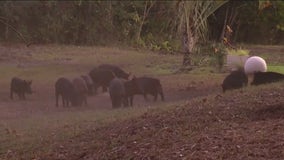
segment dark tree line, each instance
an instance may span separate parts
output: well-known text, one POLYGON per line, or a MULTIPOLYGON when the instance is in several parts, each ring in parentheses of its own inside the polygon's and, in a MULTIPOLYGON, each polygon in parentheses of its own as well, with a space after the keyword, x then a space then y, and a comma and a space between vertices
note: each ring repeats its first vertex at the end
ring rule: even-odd
MULTIPOLYGON (((82 1, 0 1, 0 41, 5 42, 22 42, 24 38, 27 42, 38 43, 50 43, 67 44, 90 45, 100 45, 125 44, 148 48, 156 50, 167 50, 165 51, 178 50, 181 48, 181 37, 178 33, 178 26, 176 21, 179 15, 177 5, 178 1, 82 1)), ((224 35, 224 26, 229 25, 233 31, 231 41, 235 43, 239 42, 250 43, 273 44, 284 44, 284 38, 283 34, 284 26, 284 2, 280 1, 275 1, 269 6, 260 11, 259 9, 259 1, 234 1, 232 0, 223 5, 209 17, 208 34, 207 40, 211 40, 220 41, 224 35)))
POLYGON ((241 0, 239 1, 230 1, 218 9, 215 13, 209 20, 211 25, 211 36, 215 39, 222 39, 222 36, 224 36, 224 24, 228 24, 233 30, 232 41, 237 42, 257 44, 284 44, 284 1, 258 1, 254 0, 250 1, 241 0), (268 3, 260 7, 260 2, 268 3))

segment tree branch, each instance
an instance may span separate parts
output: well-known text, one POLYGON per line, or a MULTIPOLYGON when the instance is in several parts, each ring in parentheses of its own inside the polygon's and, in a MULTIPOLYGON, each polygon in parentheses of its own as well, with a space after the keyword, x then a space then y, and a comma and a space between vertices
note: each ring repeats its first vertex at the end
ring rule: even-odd
POLYGON ((22 34, 23 33, 21 33, 14 28, 14 27, 3 20, 2 19, 6 19, 4 17, 0 17, 1 18, 2 18, 1 20, 0 18, 0 22, 12 29, 13 31, 17 33, 20 38, 24 41, 27 47, 28 47, 32 44, 27 42, 27 41, 22 34))

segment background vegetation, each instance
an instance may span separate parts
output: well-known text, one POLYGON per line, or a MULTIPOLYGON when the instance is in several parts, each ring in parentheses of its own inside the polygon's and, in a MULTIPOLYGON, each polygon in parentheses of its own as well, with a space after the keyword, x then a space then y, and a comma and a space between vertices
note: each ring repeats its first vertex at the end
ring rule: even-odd
MULTIPOLYGON (((161 50, 167 52, 179 51, 181 38, 177 35, 178 27, 177 21, 179 14, 178 1, 79 1, 0 1, 0 41, 5 42, 23 42, 15 30, 22 34, 26 41, 34 43, 50 43, 65 44, 88 45, 107 45, 124 44, 141 47, 146 47, 155 50, 161 50)), ((237 43, 280 44, 284 44, 284 21, 284 1, 272 1, 265 6, 262 10, 259 10, 260 1, 254 1, 229 1, 217 9, 208 19, 209 40, 218 41, 224 34, 224 24, 229 25, 233 31, 231 39, 233 43, 237 43)))

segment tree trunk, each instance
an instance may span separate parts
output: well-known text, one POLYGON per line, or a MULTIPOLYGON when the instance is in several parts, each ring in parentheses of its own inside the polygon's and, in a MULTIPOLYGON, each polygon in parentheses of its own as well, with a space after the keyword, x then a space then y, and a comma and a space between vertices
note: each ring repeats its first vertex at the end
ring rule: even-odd
POLYGON ((10 26, 6 25, 5 30, 5 40, 8 40, 9 38, 9 27, 10 26))
POLYGON ((221 35, 219 40, 222 42, 224 37, 227 23, 228 17, 228 15, 229 5, 227 5, 225 17, 222 31, 221 35))
POLYGON ((113 14, 112 1, 107 1, 108 6, 107 7, 107 18, 111 27, 113 28, 113 14))
POLYGON ((195 43, 193 32, 189 26, 188 28, 186 24, 185 26, 183 36, 183 51, 184 55, 183 60, 183 66, 191 66, 192 64, 192 58, 193 48, 195 44, 194 41, 195 43))
POLYGON ((136 42, 139 42, 141 38, 141 36, 142 28, 149 13, 151 8, 152 8, 155 2, 151 2, 150 0, 149 4, 150 2, 150 6, 148 8, 148 2, 147 0, 145 5, 144 8, 143 16, 138 29, 136 37, 136 42))

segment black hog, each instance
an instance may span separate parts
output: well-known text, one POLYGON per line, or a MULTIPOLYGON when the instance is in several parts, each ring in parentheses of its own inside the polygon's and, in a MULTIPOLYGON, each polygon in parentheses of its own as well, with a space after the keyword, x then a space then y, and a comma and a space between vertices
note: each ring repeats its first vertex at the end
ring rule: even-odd
POLYGON ((94 88, 96 92, 98 87, 99 89, 100 85, 103 89, 103 92, 107 91, 107 87, 109 86, 110 81, 114 79, 115 77, 114 73, 112 71, 103 69, 96 68, 92 69, 89 73, 89 77, 90 76, 94 84, 94 88))
POLYGON ((13 93, 15 92, 19 97, 19 99, 23 99, 23 100, 27 99, 25 97, 25 93, 31 94, 32 92, 31 87, 32 81, 28 81, 20 79, 21 78, 14 77, 13 79, 12 77, 10 88, 10 98, 13 99, 13 93))
POLYGON ((163 102, 164 100, 164 96, 162 86, 159 79, 148 77, 140 77, 138 78, 134 77, 133 79, 125 82, 126 95, 128 98, 130 102, 130 105, 133 106, 133 101, 134 95, 143 95, 145 100, 147 100, 147 94, 154 96, 154 101, 156 101, 159 93, 163 102))
POLYGON ((235 70, 237 71, 233 71, 223 80, 222 87, 224 93, 227 90, 238 89, 244 87, 242 86, 247 86, 248 82, 248 78, 244 71, 242 70, 235 70))
POLYGON ((276 82, 284 80, 284 74, 279 73, 275 72, 256 72, 255 74, 254 72, 254 77, 252 83, 251 81, 251 85, 258 85, 263 84, 276 82))
POLYGON ((67 106, 68 107, 70 102, 73 106, 75 103, 74 99, 75 93, 75 91, 72 82, 66 78, 62 77, 58 79, 55 84, 55 89, 56 103, 56 107, 58 107, 58 100, 60 95, 62 99, 62 101, 63 107, 67 106))
POLYGON ((89 96, 96 94, 94 91, 94 84, 92 80, 89 75, 81 75, 81 78, 84 79, 85 82, 87 86, 88 90, 88 95, 91 95, 89 96))
POLYGON ((73 100, 74 98, 74 104, 72 105, 80 106, 84 103, 86 105, 87 105, 87 101, 88 89, 86 84, 83 78, 79 77, 75 78, 74 78, 72 82, 73 83, 74 91, 74 95, 73 100))
POLYGON ((98 68, 107 70, 111 70, 115 75, 116 77, 125 79, 127 80, 130 74, 125 72, 126 71, 124 71, 119 67, 115 65, 106 64, 102 64, 98 66, 98 68))
POLYGON ((123 103, 125 107, 128 106, 126 97, 125 92, 125 88, 124 83, 126 82, 124 82, 125 80, 117 78, 114 78, 110 83, 109 89, 109 93, 112 103, 112 107, 115 108, 121 107, 121 106, 123 103))

